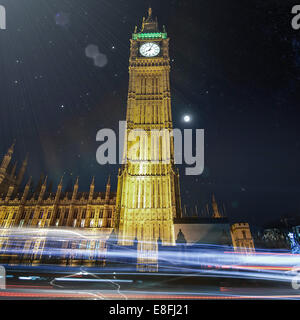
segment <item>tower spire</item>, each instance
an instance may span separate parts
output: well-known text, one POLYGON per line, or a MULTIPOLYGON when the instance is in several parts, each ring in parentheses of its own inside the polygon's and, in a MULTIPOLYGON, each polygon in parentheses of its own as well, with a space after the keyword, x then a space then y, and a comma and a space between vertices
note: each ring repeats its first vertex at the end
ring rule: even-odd
POLYGON ((220 218, 222 217, 219 210, 218 205, 216 201, 214 193, 212 195, 212 202, 213 214, 213 218, 220 218))
POLYGON ((15 138, 12 144, 9 148, 7 152, 4 156, 2 162, 0 166, 0 184, 4 179, 6 172, 7 174, 7 169, 10 162, 11 161, 14 150, 15 142, 16 144, 16 140, 15 138))
POLYGON ((30 176, 28 181, 26 185, 27 188, 27 186, 30 187, 32 180, 32 176, 30 176))
POLYGON ((22 166, 18 174, 17 179, 17 183, 16 181, 18 188, 21 185, 24 175, 25 174, 28 163, 28 160, 29 154, 27 153, 25 158, 22 164, 22 166))
POLYGON ((59 185, 60 187, 61 185, 62 187, 63 181, 64 174, 63 174, 60 180, 59 185))
POLYGON ((26 199, 28 195, 30 188, 32 180, 32 176, 31 175, 24 189, 21 201, 24 202, 26 199))
POLYGON ((57 203, 60 197, 62 189, 63 184, 63 180, 64 174, 63 174, 58 185, 55 197, 55 203, 57 203))
POLYGON ((13 153, 15 144, 16 144, 16 139, 14 139, 12 144, 8 151, 9 152, 13 153))
POLYGON ((11 178, 14 178, 16 171, 17 166, 17 162, 16 161, 11 172, 11 178))
POLYGON ((110 175, 109 175, 106 187, 106 194, 105 195, 107 201, 109 198, 111 186, 110 179, 110 175))
POLYGON ((141 32, 147 33, 158 32, 159 32, 157 19, 153 20, 152 15, 152 9, 150 5, 148 11, 148 16, 147 18, 143 17, 141 32))
POLYGON ((49 176, 46 176, 43 183, 43 187, 45 187, 47 183, 48 177, 49 176))
POLYGON ((89 196, 89 200, 90 202, 93 198, 95 186, 95 178, 93 175, 92 181, 90 187, 89 196))
POLYGON ((39 193, 38 199, 39 203, 43 198, 46 190, 47 184, 47 182, 48 176, 46 176, 42 185, 39 193))
POLYGON ((72 200, 75 200, 76 198, 79 186, 79 177, 77 176, 75 184, 73 188, 72 200))

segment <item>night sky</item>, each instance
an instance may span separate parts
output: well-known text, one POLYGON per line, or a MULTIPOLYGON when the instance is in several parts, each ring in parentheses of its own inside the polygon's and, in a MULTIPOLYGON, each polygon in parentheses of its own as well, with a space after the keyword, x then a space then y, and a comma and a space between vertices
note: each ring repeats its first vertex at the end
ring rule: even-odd
MULTIPOLYGON (((260 224, 284 215, 300 216, 300 134, 299 130, 300 80, 300 30, 296 31, 291 28, 291 9, 295 2, 286 0, 254 0, 250 1, 216 0, 181 1, 151 0, 154 16, 158 16, 159 26, 165 25, 170 39, 172 104, 174 128, 205 128, 205 172, 200 176, 185 176, 181 167, 181 183, 182 203, 191 207, 204 205, 214 191, 218 200, 225 203, 228 215, 232 220, 245 220, 253 224, 260 224), (188 113, 192 119, 190 124, 185 124, 182 117, 188 113)), ((65 186, 80 175, 80 191, 87 191, 92 177, 96 176, 96 190, 104 190, 108 175, 112 174, 112 186, 116 189, 118 165, 99 166, 96 161, 96 132, 102 128, 118 129, 118 120, 125 120, 128 78, 129 39, 136 25, 140 26, 149 6, 149 1, 137 0, 0 0, 7 10, 7 31, 0 30, 0 155, 4 153, 16 137, 15 159, 20 164, 27 153, 31 153, 27 176, 32 175, 36 184, 42 172, 56 185, 61 175, 65 172, 65 186), (104 67, 95 66, 92 59, 86 56, 85 49, 90 44, 95 44, 108 59, 104 67)))

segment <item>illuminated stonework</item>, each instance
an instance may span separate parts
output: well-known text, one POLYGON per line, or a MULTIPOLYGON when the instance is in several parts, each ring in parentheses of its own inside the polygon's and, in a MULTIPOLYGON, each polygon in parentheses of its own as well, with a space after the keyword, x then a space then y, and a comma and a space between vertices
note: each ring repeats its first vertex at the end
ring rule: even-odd
POLYGON ((124 163, 119 173, 116 208, 116 226, 119 232, 119 243, 124 245, 131 244, 133 239, 137 238, 144 260, 145 251, 149 253, 149 259, 155 261, 155 256, 157 240, 161 240, 163 245, 175 245, 175 241, 173 219, 181 216, 181 209, 178 172, 174 164, 174 153, 173 138, 170 139, 172 128, 170 81, 169 75, 170 71, 169 40, 166 33, 160 33, 158 29, 158 22, 152 18, 152 13, 150 8, 148 19, 144 18, 140 34, 136 28, 131 41, 129 67, 129 84, 127 108, 127 140, 125 144, 124 163), (154 43, 160 46, 160 53, 153 57, 145 57, 140 54, 139 47, 148 42, 154 43), (134 129, 137 134, 133 139, 129 138, 134 129), (157 130, 157 136, 150 135, 153 130, 157 130), (143 130, 144 134, 139 135, 139 130, 143 130))
POLYGON ((94 178, 88 192, 78 192, 78 178, 75 184, 72 192, 62 192, 62 179, 60 182, 55 193, 51 193, 47 191, 47 177, 43 184, 34 191, 30 191, 31 183, 31 178, 28 182, 23 192, 14 194, 12 188, 12 194, 8 194, 0 200, 0 228, 27 227, 36 227, 40 228, 55 227, 90 228, 96 229, 105 228, 112 228, 115 205, 115 193, 110 191, 110 180, 106 187, 106 192, 94 192, 94 178))
POLYGON ((71 192, 62 192, 62 178, 55 192, 49 192, 47 185, 47 178, 32 191, 31 177, 22 192, 15 192, 14 186, 10 186, 7 194, 0 197, 0 262, 15 264, 23 263, 28 264, 53 263, 65 265, 90 264, 102 265, 105 261, 103 256, 106 251, 106 241, 113 229, 113 220, 115 208, 116 192, 111 192, 110 179, 108 181, 105 192, 95 192, 94 178, 92 181, 89 192, 78 192, 79 183, 78 178, 71 192), (53 241, 52 231, 57 229, 57 234, 65 236, 62 241, 53 241), (51 251, 54 242, 56 243, 54 250, 63 252, 57 259, 51 251), (66 237, 68 230, 75 234, 84 235, 76 237, 66 237), (17 235, 18 241, 13 240, 17 235), (80 253, 73 256, 75 251, 80 253), (31 230, 29 234, 26 230, 31 230))
MULTIPOLYGON (((16 175, 16 165, 10 165, 14 149, 14 143, 4 156, 0 168, 0 262, 20 264, 56 263, 66 265, 96 264, 103 265, 109 260, 104 258, 107 251, 122 250, 127 246, 132 257, 137 252, 137 264, 157 268, 158 254, 158 245, 166 248, 175 246, 175 239, 179 230, 187 230, 190 239, 200 239, 198 230, 205 230, 205 234, 211 231, 208 225, 197 227, 199 216, 182 218, 178 170, 174 164, 174 143, 171 137, 172 127, 170 77, 169 39, 165 30, 159 31, 157 20, 152 20, 152 13, 150 8, 148 18, 144 18, 140 33, 136 28, 131 40, 129 67, 129 85, 127 107, 127 134, 125 143, 124 162, 119 171, 117 192, 111 192, 110 178, 107 183, 105 192, 95 192, 95 184, 93 179, 88 192, 79 192, 79 180, 70 192, 63 191, 63 179, 58 185, 56 191, 49 190, 49 184, 45 178, 33 189, 31 177, 22 192, 19 188, 27 166, 27 157, 23 163, 20 170, 16 175), (151 57, 141 56, 139 47, 148 42, 161 46, 158 54, 154 52, 151 57), (61 252, 58 258, 52 256, 55 251, 61 252), (54 241, 58 247, 52 250, 54 241), (136 136, 131 137, 133 130, 136 136), (77 237, 70 236, 72 232, 77 237), (18 236, 18 241, 13 240, 18 236)), ((253 242, 248 224, 232 225, 231 234, 235 249, 246 246, 246 251, 254 249, 253 242)), ((221 225, 224 218, 224 212, 213 196, 212 205, 204 207, 205 219, 209 216, 213 218, 209 223, 221 225)))
POLYGON ((27 166, 28 161, 28 157, 27 155, 18 173, 17 175, 16 173, 17 167, 17 163, 15 163, 12 167, 11 162, 14 150, 15 142, 14 142, 3 157, 2 162, 0 166, 0 195, 9 193, 12 194, 12 192, 18 190, 22 182, 27 166))

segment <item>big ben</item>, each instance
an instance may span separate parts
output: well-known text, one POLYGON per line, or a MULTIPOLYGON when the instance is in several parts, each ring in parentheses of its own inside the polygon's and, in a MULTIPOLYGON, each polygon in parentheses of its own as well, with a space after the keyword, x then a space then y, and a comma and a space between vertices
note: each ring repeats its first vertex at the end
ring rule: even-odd
POLYGON ((129 83, 126 120, 127 124, 123 164, 119 171, 115 223, 119 238, 119 245, 130 245, 134 239, 137 239, 140 251, 148 252, 155 248, 157 241, 161 241, 162 245, 175 245, 174 224, 174 218, 179 217, 181 213, 179 175, 174 163, 174 146, 171 107, 170 75, 169 40, 164 26, 161 32, 157 20, 152 17, 151 7, 148 12, 148 17, 143 19, 141 30, 136 27, 131 39, 129 66, 129 83))

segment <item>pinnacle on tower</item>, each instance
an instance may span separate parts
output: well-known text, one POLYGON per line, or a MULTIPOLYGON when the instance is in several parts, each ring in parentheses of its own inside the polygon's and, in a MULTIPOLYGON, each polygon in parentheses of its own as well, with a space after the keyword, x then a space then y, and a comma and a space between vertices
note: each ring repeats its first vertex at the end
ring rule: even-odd
POLYGON ((29 191, 31 184, 32 180, 32 176, 31 175, 24 189, 22 197, 22 201, 25 201, 29 192, 29 191))
POLYGON ((77 176, 75 184, 73 188, 73 192, 72 199, 75 199, 76 196, 78 191, 79 183, 79 177, 77 176))
POLYGON ((28 181, 26 185, 26 187, 30 187, 32 180, 32 176, 30 176, 28 181))
POLYGON ((58 200, 60 196, 63 184, 63 179, 64 175, 63 174, 58 185, 57 190, 55 197, 55 201, 59 201, 58 200))
POLYGON ((14 148, 16 141, 17 140, 14 140, 12 145, 9 148, 7 152, 4 156, 2 162, 0 166, 0 171, 2 174, 2 179, 0 179, 0 183, 2 182, 3 178, 3 174, 6 172, 12 158, 13 152, 14 152, 14 148))
POLYGON ((141 32, 148 33, 155 32, 159 32, 158 23, 156 18, 155 21, 152 18, 152 9, 153 8, 149 7, 148 12, 148 16, 147 18, 143 17, 141 32))
POLYGON ((110 181, 110 175, 109 175, 106 187, 106 198, 108 198, 110 193, 111 186, 110 181))
POLYGON ((95 177, 93 175, 91 185, 93 185, 94 187, 95 183, 95 177))
POLYGON ((25 172, 27 167, 29 154, 27 153, 25 158, 23 162, 20 170, 17 177, 17 185, 20 186, 22 182, 25 172))
POLYGON ((212 198, 212 202, 213 214, 213 218, 220 218, 222 217, 219 211, 218 205, 215 198, 215 196, 213 193, 212 198))
POLYGON ((16 139, 14 139, 12 144, 8 150, 9 151, 6 153, 11 154, 14 152, 14 148, 16 143, 16 139))
POLYGON ((90 187, 89 194, 89 201, 92 200, 94 192, 95 184, 95 177, 93 177, 92 180, 90 187))
POLYGON ((6 202, 10 200, 14 191, 15 187, 12 185, 10 186, 9 186, 5 200, 6 202))
POLYGON ((43 186, 46 186, 47 182, 48 176, 46 176, 43 183, 43 186))
POLYGON ((63 182, 63 178, 64 176, 63 174, 60 180, 59 185, 60 186, 62 186, 63 182))
POLYGON ((15 175, 17 166, 17 162, 16 161, 11 172, 11 177, 13 178, 15 175))

